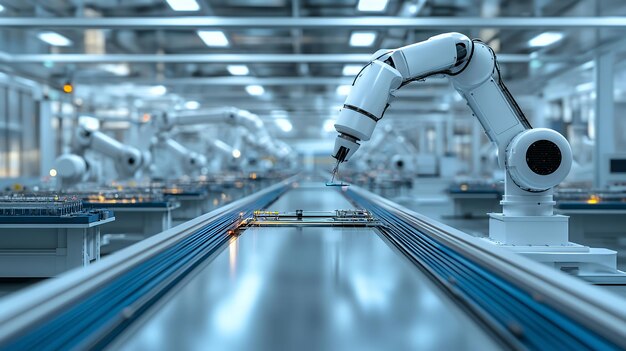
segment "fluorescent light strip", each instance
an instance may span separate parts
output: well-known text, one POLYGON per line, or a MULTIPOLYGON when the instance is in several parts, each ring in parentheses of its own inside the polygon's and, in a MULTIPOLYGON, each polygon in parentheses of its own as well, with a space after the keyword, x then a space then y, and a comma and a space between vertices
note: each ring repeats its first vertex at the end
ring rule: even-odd
POLYGON ((349 41, 350 46, 357 47, 364 47, 373 45, 375 41, 377 36, 376 32, 352 32, 349 41))
POLYGON ((544 32, 534 37, 527 42, 532 47, 543 47, 551 45, 563 39, 565 34, 558 32, 544 32))
POLYGON ((265 91, 262 85, 249 85, 245 88, 247 92, 247 93, 254 96, 258 96, 263 95, 265 91))
POLYGON ((388 0, 359 0, 357 7, 358 12, 359 11, 366 12, 381 12, 385 10, 387 6, 388 2, 388 0))
POLYGON ((342 96, 346 96, 350 93, 351 87, 351 85, 339 85, 336 90, 336 94, 342 96))
POLYGON ((247 66, 245 65, 229 65, 228 64, 227 69, 231 75, 240 76, 248 75, 249 74, 249 70, 247 66))
POLYGON ((229 46, 229 41, 224 32, 217 30, 201 30, 196 32, 198 35, 205 44, 210 47, 225 47, 229 46))
POLYGON ((197 101, 190 100, 190 101, 185 102, 184 107, 187 109, 191 110, 195 110, 199 108, 200 107, 200 103, 197 101))
POLYGON ((64 36, 56 32, 49 31, 47 32, 41 32, 38 34, 38 38, 43 41, 50 45, 55 46, 70 46, 73 44, 71 40, 64 36))
POLYGON ((347 76, 355 76, 360 73, 360 72, 363 68, 363 66, 361 65, 344 65, 342 72, 342 75, 347 76))
POLYGON ((166 0, 168 5, 175 11, 198 11, 200 10, 200 6, 196 0, 166 0))
POLYGON ((149 88, 149 92, 151 95, 160 96, 165 95, 167 91, 167 89, 165 86, 161 85, 156 85, 158 86, 153 86, 149 88))

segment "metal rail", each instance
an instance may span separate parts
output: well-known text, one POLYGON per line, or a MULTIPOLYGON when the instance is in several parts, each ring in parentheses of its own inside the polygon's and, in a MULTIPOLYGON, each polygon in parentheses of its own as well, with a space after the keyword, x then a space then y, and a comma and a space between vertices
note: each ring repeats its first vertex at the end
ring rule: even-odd
POLYGON ((423 268, 471 309, 484 318, 509 340, 514 340, 525 348, 538 350, 587 349, 617 350, 626 348, 626 311, 622 301, 561 273, 556 272, 529 260, 481 243, 476 239, 402 208, 390 202, 363 190, 352 187, 345 194, 357 204, 370 211, 385 224, 380 230, 400 251, 423 268))
MULTIPOLYGON (((70 63, 98 64, 103 63, 226 63, 230 64, 237 63, 249 63, 253 64, 264 63, 276 64, 281 63, 344 63, 365 64, 371 60, 371 54, 352 54, 348 53, 334 54, 284 54, 279 54, 106 54, 102 55, 92 54, 8 54, 0 59, 13 63, 42 63, 51 62, 59 64, 70 63)), ((555 62, 571 61, 573 57, 563 56, 545 56, 535 57, 523 54, 498 54, 498 62, 503 63, 525 63, 538 59, 542 61, 555 62)))
POLYGON ((432 17, 428 18, 384 17, 297 17, 211 17, 179 16, 177 17, 120 17, 98 18, 76 18, 6 17, 0 19, 0 27, 16 29, 70 28, 75 29, 99 28, 108 29, 188 29, 192 30, 205 28, 234 29, 264 28, 287 29, 296 28, 330 30, 339 28, 352 29, 387 29, 391 28, 414 29, 444 29, 448 30, 462 28, 504 28, 511 29, 534 28, 542 29, 551 28, 626 28, 626 17, 611 16, 601 17, 496 17, 492 18, 470 17, 432 17))

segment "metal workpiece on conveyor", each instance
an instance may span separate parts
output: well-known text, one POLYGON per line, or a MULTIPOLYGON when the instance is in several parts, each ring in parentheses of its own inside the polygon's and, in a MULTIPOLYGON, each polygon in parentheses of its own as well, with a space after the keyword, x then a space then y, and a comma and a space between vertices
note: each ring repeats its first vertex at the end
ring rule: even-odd
POLYGON ((370 212, 360 209, 348 210, 322 211, 309 211, 297 210, 293 212, 265 211, 258 210, 253 212, 253 217, 244 220, 240 229, 247 227, 283 226, 353 226, 374 227, 381 224, 370 212))

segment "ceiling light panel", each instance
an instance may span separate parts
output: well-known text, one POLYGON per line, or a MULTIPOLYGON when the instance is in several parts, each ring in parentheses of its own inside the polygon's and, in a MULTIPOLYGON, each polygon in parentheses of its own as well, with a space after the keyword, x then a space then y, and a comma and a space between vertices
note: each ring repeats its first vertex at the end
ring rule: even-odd
POLYGON ((263 95, 265 91, 262 85, 249 85, 245 88, 247 92, 247 93, 254 96, 258 96, 263 95))
POLYGON ((165 86, 161 85, 156 85, 158 86, 153 86, 149 88, 149 93, 152 95, 157 96, 161 96, 166 94, 167 93, 167 89, 165 86))
POLYGON ((71 40, 64 36, 56 32, 49 31, 47 32, 42 32, 38 34, 38 38, 43 41, 50 45, 55 46, 70 46, 73 44, 71 40))
POLYGON ((357 5, 357 9, 358 11, 367 12, 381 12, 385 10, 387 6, 388 2, 388 0, 359 0, 358 4, 357 5))
POLYGON ((544 32, 534 37, 527 42, 532 47, 543 47, 551 45, 563 39, 565 34, 558 32, 544 32))
POLYGON ((350 37, 349 42, 350 46, 357 47, 363 47, 372 46, 375 41, 377 36, 376 32, 353 32, 350 37))
POLYGON ((346 96, 350 93, 351 87, 351 85, 339 85, 336 90, 336 94, 342 96, 346 96))
POLYGON ((249 70, 247 66, 245 65, 228 65, 227 68, 228 72, 232 75, 239 76, 249 75, 249 70))
POLYGON ((198 35, 205 44, 210 47, 226 47, 230 45, 229 41, 224 32, 217 30, 201 30, 196 32, 198 35))
POLYGON ((363 66, 361 65, 344 65, 342 72, 342 75, 347 76, 355 76, 360 73, 360 72, 363 68, 363 66))
POLYGON ((171 9, 175 11, 198 11, 200 10, 200 6, 196 0, 166 0, 171 9))
POLYGON ((185 108, 191 110, 195 110, 199 108, 200 107, 200 103, 198 101, 190 100, 191 101, 186 101, 184 105, 185 108))

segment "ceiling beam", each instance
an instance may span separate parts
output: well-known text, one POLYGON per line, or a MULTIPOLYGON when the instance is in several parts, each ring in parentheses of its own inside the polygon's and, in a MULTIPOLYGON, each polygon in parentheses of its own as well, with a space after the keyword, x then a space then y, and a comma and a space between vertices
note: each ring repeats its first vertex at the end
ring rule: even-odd
POLYGON ((371 54, 109 54, 101 55, 79 54, 13 54, 2 58, 15 63, 43 63, 47 62, 56 63, 178 63, 293 63, 366 63, 371 58, 371 54))
MULTIPOLYGON (((255 77, 251 76, 241 77, 230 76, 226 77, 181 78, 149 79, 140 78, 118 77, 104 78, 100 77, 90 78, 77 76, 73 81, 77 84, 96 84, 100 86, 107 84, 131 83, 137 85, 154 85, 177 86, 202 85, 211 86, 241 86, 259 84, 257 85, 272 86, 303 85, 332 86, 348 84, 352 84, 354 77, 295 77, 291 76, 281 77, 255 77)), ((422 86, 447 85, 447 80, 440 78, 433 78, 425 82, 418 83, 422 86)))
MULTIPOLYGON (((75 64, 128 63, 220 63, 224 64, 243 63, 251 64, 260 63, 356 63, 363 64, 369 62, 373 55, 367 54, 357 54, 342 53, 338 54, 108 54, 102 55, 80 54, 6 54, 0 58, 5 62, 18 63, 42 63, 75 64)), ((556 61, 560 62, 573 60, 571 56, 536 56, 521 54, 498 54, 498 63, 525 63, 535 60, 548 61, 552 62, 556 61)))
POLYGON ((74 18, 6 17, 0 18, 0 28, 15 29, 63 28, 74 29, 100 28, 107 29, 182 29, 194 30, 201 28, 236 29, 263 28, 286 29, 298 28, 309 29, 322 29, 326 30, 339 28, 354 29, 379 29, 395 28, 412 29, 442 29, 446 30, 462 28, 513 28, 517 29, 530 28, 553 28, 557 29, 570 28, 626 28, 626 17, 611 16, 601 17, 495 17, 491 18, 471 17, 420 17, 416 18, 396 17, 238 17, 219 17, 209 16, 203 17, 180 16, 176 17, 116 17, 94 18, 74 18))

